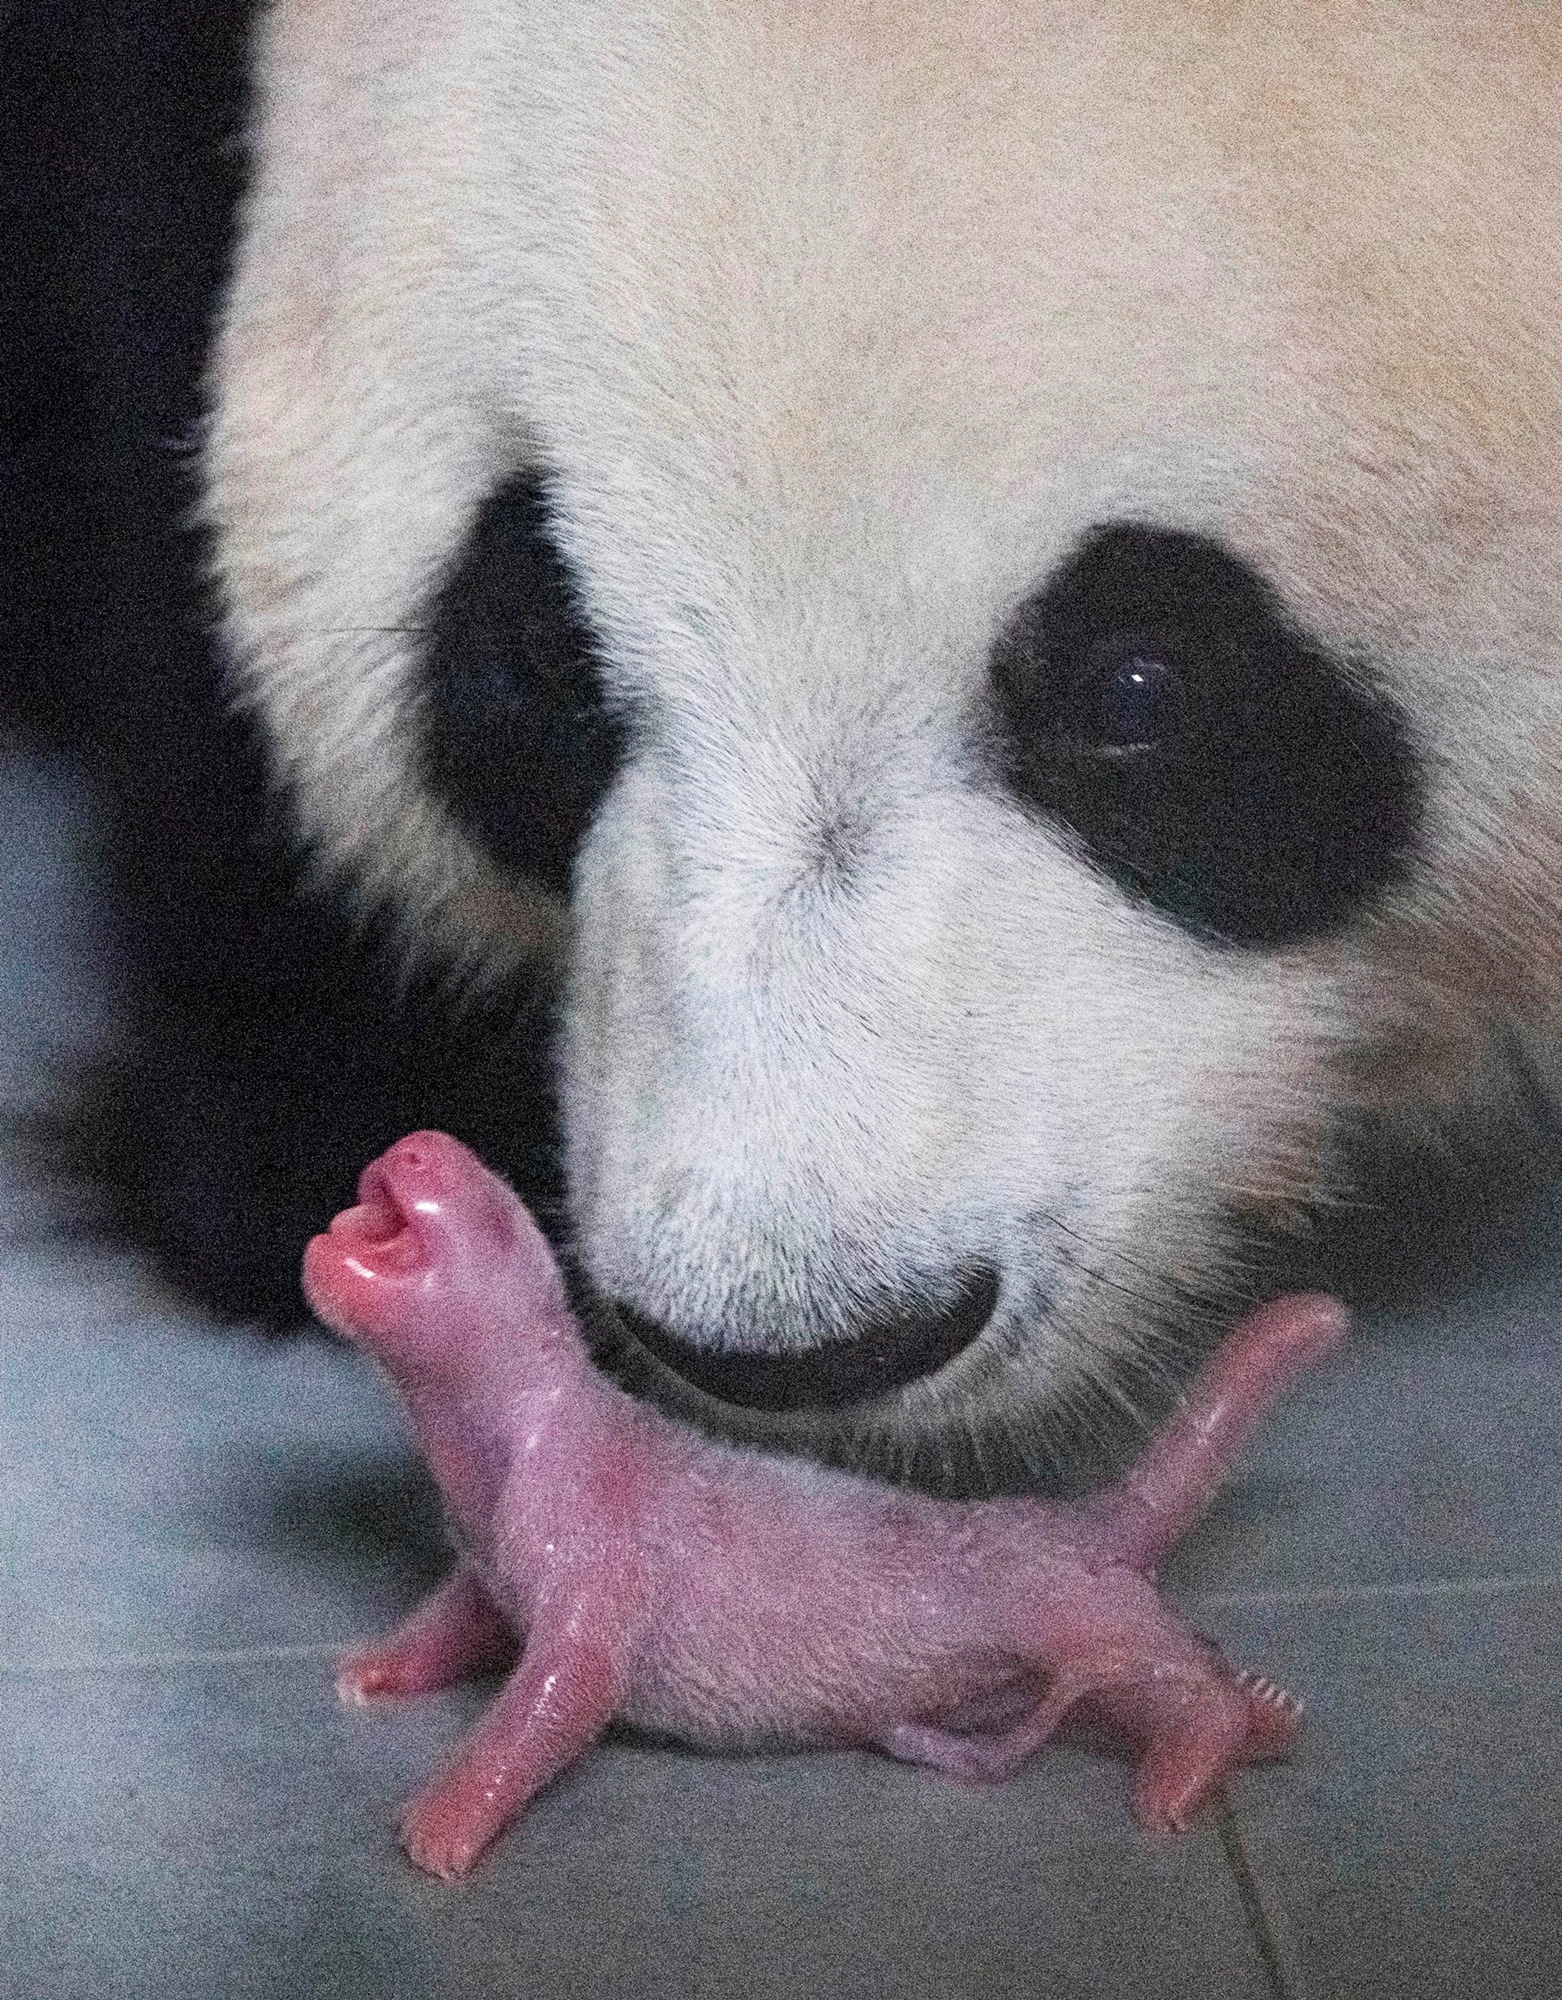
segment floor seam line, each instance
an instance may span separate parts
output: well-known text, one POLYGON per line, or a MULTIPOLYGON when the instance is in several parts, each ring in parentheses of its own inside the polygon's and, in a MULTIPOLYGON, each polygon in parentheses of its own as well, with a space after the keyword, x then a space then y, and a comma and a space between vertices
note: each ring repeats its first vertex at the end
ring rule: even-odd
MULTIPOLYGON (((1190 1609, 1223 1611, 1248 1609, 1324 1607, 1424 1600, 1441 1600, 1562 1590, 1562 1576, 1546 1575, 1535 1577, 1504 1577, 1230 1593, 1192 1592, 1179 1595, 1179 1602, 1190 1609)), ((102 1672, 133 1668, 249 1664, 330 1657, 356 1643, 357 1634, 347 1634, 335 1640, 287 1642, 246 1647, 200 1647, 145 1651, 138 1650, 35 1661, 0 1659, 0 1678, 25 1678, 58 1674, 102 1672)))
POLYGON ((22 1679, 138 1669, 241 1665, 333 1658, 356 1643, 351 1635, 332 1641, 295 1642, 243 1648, 194 1648, 155 1652, 131 1652, 31 1662, 0 1662, 0 1679, 22 1679))
POLYGON ((1222 1794, 1215 1807, 1215 1824, 1220 1850, 1240 1904, 1243 1919, 1261 1963, 1270 2000, 1305 2000, 1300 1988, 1291 1978, 1286 1965, 1287 1954, 1280 1940, 1266 1900, 1245 1847, 1237 1817, 1228 1797, 1222 1794))
POLYGON ((1562 1590, 1562 1575, 1544 1574, 1532 1576, 1497 1576, 1454 1579, 1427 1579, 1361 1584, 1305 1586, 1232 1592, 1189 1591, 1177 1594, 1183 1604, 1210 1609, 1329 1606, 1346 1604, 1459 1598, 1562 1590))

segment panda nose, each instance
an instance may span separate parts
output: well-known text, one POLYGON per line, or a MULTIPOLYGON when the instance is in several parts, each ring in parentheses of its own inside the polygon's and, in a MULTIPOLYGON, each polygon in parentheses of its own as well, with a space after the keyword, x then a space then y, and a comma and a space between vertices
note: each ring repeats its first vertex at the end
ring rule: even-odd
POLYGON ((937 1371, 972 1344, 993 1316, 999 1292, 998 1274, 989 1267, 977 1265, 959 1274, 953 1295, 944 1302, 876 1313, 853 1332, 813 1347, 783 1354, 697 1346, 621 1300, 611 1304, 629 1337, 690 1386, 720 1401, 754 1410, 773 1412, 834 1408, 880 1396, 937 1371))

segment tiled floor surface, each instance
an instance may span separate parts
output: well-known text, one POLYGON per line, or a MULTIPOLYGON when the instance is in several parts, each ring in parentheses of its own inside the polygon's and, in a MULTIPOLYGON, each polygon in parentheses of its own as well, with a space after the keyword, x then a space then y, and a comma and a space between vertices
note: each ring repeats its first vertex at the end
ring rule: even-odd
MULTIPOLYGON (((974 1792, 866 1755, 720 1759, 619 1740, 557 1785, 469 1887, 440 1889, 405 1868, 390 1837, 393 1808, 482 1700, 474 1691, 377 1719, 337 1708, 327 1678, 333 1652, 407 1605, 442 1566, 437 1520, 384 1393, 355 1358, 317 1337, 276 1344, 207 1326, 158 1293, 132 1263, 60 1229, 13 1172, 0 1186, 0 1988, 5 2000, 500 1996, 884 1996, 1409 2000, 1558 2000, 1562 1982, 1562 1198, 1431 1307, 1367 1315, 1352 1353, 1293 1402, 1176 1569, 1173 1587, 1233 1652, 1310 1695, 1313 1726, 1293 1763, 1242 1777, 1220 1821, 1169 1847, 1142 1838, 1126 1817, 1124 1766, 1079 1744, 1053 1747, 1008 1788, 974 1792)), ((0 753, 0 1113, 36 1101, 45 1064, 102 1031, 95 939, 78 850, 86 821, 57 768, 0 753)))

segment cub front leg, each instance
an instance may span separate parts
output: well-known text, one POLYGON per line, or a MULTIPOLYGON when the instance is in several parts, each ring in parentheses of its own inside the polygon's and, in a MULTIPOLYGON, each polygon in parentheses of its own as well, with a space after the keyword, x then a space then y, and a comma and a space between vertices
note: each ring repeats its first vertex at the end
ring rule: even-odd
POLYGON ((611 1720, 622 1696, 622 1636, 603 1637, 590 1608, 577 1605, 564 1614, 538 1609, 522 1659, 453 1762, 410 1801, 400 1824, 401 1841, 412 1863, 446 1880, 465 1875, 485 1850, 548 1782, 591 1747, 611 1720))
POLYGON ((428 1694, 456 1684, 474 1675, 508 1665, 515 1656, 517 1639, 477 1576, 463 1563, 396 1628, 379 1640, 346 1656, 338 1668, 335 1683, 339 1699, 354 1704, 428 1694))

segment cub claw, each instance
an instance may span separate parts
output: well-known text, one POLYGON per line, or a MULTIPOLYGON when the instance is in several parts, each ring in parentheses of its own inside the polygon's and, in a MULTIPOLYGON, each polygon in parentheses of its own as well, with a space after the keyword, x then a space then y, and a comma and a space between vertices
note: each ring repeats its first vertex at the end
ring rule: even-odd
POLYGON ((1235 1673, 1237 1684, 1246 1695, 1278 1708, 1290 1716, 1299 1718, 1306 1708, 1303 1699, 1266 1678, 1245 1669, 1238 1669, 1235 1673))

